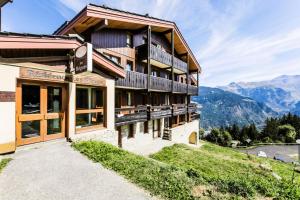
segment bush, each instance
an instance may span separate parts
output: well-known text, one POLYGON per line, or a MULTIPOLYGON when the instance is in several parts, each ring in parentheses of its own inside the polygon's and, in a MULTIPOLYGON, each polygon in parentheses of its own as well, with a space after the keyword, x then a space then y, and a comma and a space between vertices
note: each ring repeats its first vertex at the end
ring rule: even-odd
POLYGON ((230 145, 232 141, 232 137, 230 133, 229 132, 222 129, 222 130, 215 128, 213 129, 212 129, 210 133, 205 139, 211 142, 224 146, 230 146, 230 145))
POLYGON ((295 142, 296 134, 295 128, 292 126, 288 124, 286 125, 282 125, 278 127, 278 134, 281 139, 282 137, 281 141, 283 142, 290 143, 295 142))

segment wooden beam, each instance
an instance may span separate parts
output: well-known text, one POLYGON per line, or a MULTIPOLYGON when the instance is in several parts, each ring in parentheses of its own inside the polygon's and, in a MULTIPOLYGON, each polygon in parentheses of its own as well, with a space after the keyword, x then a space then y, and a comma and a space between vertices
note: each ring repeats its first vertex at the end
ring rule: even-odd
POLYGON ((151 88, 150 86, 151 82, 150 84, 151 76, 151 65, 150 61, 151 47, 151 26, 148 26, 147 37, 147 63, 148 77, 148 81, 147 86, 148 92, 149 92, 151 88))
POLYGON ((172 58, 172 66, 171 70, 172 76, 172 94, 174 91, 174 29, 172 29, 171 36, 171 44, 172 58))
POLYGON ((160 33, 164 35, 167 34, 172 33, 173 29, 171 29, 161 32, 160 33))
POLYGON ((95 32, 100 30, 108 26, 108 20, 107 19, 103 19, 103 20, 99 22, 99 23, 94 26, 94 30, 95 32))
POLYGON ((182 54, 178 54, 179 57, 183 57, 188 55, 188 52, 182 54))
POLYGON ((136 33, 140 33, 147 32, 148 28, 148 26, 146 26, 141 28, 140 28, 133 31, 131 32, 136 33))
POLYGON ((69 59, 69 57, 67 56, 46 56, 44 57, 26 57, 10 58, 0 58, 0 61, 8 61, 25 62, 45 62, 62 61, 68 61, 69 59))

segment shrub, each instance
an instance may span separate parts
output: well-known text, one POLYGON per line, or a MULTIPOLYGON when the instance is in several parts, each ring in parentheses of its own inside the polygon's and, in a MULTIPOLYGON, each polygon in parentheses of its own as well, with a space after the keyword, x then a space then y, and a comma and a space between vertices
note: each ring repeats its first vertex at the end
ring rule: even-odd
POLYGON ((294 127, 288 124, 286 125, 282 125, 278 127, 278 134, 281 139, 282 137, 281 141, 284 142, 290 143, 295 142, 296 132, 294 127))

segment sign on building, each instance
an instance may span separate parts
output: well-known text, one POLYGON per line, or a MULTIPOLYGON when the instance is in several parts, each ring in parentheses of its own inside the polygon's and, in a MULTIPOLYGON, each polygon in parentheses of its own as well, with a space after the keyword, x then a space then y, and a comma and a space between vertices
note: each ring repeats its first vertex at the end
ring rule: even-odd
POLYGON ((76 49, 75 51, 74 66, 75 70, 75 74, 77 74, 85 72, 92 72, 92 64, 93 66, 92 57, 93 48, 92 50, 92 44, 88 43, 86 43, 76 49))

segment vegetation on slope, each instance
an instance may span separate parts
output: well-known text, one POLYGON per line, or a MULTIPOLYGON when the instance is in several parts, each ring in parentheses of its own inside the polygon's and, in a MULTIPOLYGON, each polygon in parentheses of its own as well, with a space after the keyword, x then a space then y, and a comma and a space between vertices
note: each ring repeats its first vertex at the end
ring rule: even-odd
POLYGON ((102 142, 89 141, 74 143, 73 147, 85 155, 92 160, 100 163, 104 166, 117 172, 132 182, 149 191, 152 195, 156 195, 166 199, 249 199, 270 197, 274 197, 278 199, 300 199, 300 184, 299 175, 294 177, 292 185, 293 167, 294 166, 267 159, 263 159, 248 155, 226 148, 207 143, 198 149, 189 147, 185 145, 175 145, 171 147, 166 147, 161 151, 151 156, 151 159, 136 155, 102 142), (271 166, 273 171, 283 178, 278 180, 272 176, 272 172, 260 167, 261 163, 271 166))
POLYGON ((292 184, 293 174, 293 165, 286 164, 268 159, 259 158, 254 156, 244 154, 233 150, 208 143, 207 143, 198 149, 193 149, 185 145, 176 145, 164 148, 163 150, 151 156, 152 158, 180 168, 184 170, 189 170, 193 172, 194 181, 201 185, 212 185, 216 188, 207 193, 211 193, 214 191, 225 192, 230 192, 236 198, 244 198, 273 197, 279 199, 300 199, 300 179, 299 174, 295 175, 292 184), (265 166, 269 166, 272 168, 273 172, 263 169, 261 165, 265 166), (282 179, 278 180, 271 174, 274 172, 279 175, 282 179))
POLYGON ((1 160, 0 163, 0 174, 1 172, 4 168, 5 167, 6 167, 8 163, 13 159, 9 158, 5 158, 1 160))
POLYGON ((86 142, 73 143, 73 147, 85 155, 92 160, 100 163, 104 166, 117 172, 136 184, 142 187, 150 192, 154 195, 160 196, 167 199, 177 200, 185 200, 194 199, 191 192, 190 188, 194 185, 194 181, 187 176, 186 172, 179 168, 170 165, 166 165, 150 159, 130 153, 106 143, 93 141, 86 141, 86 142))

